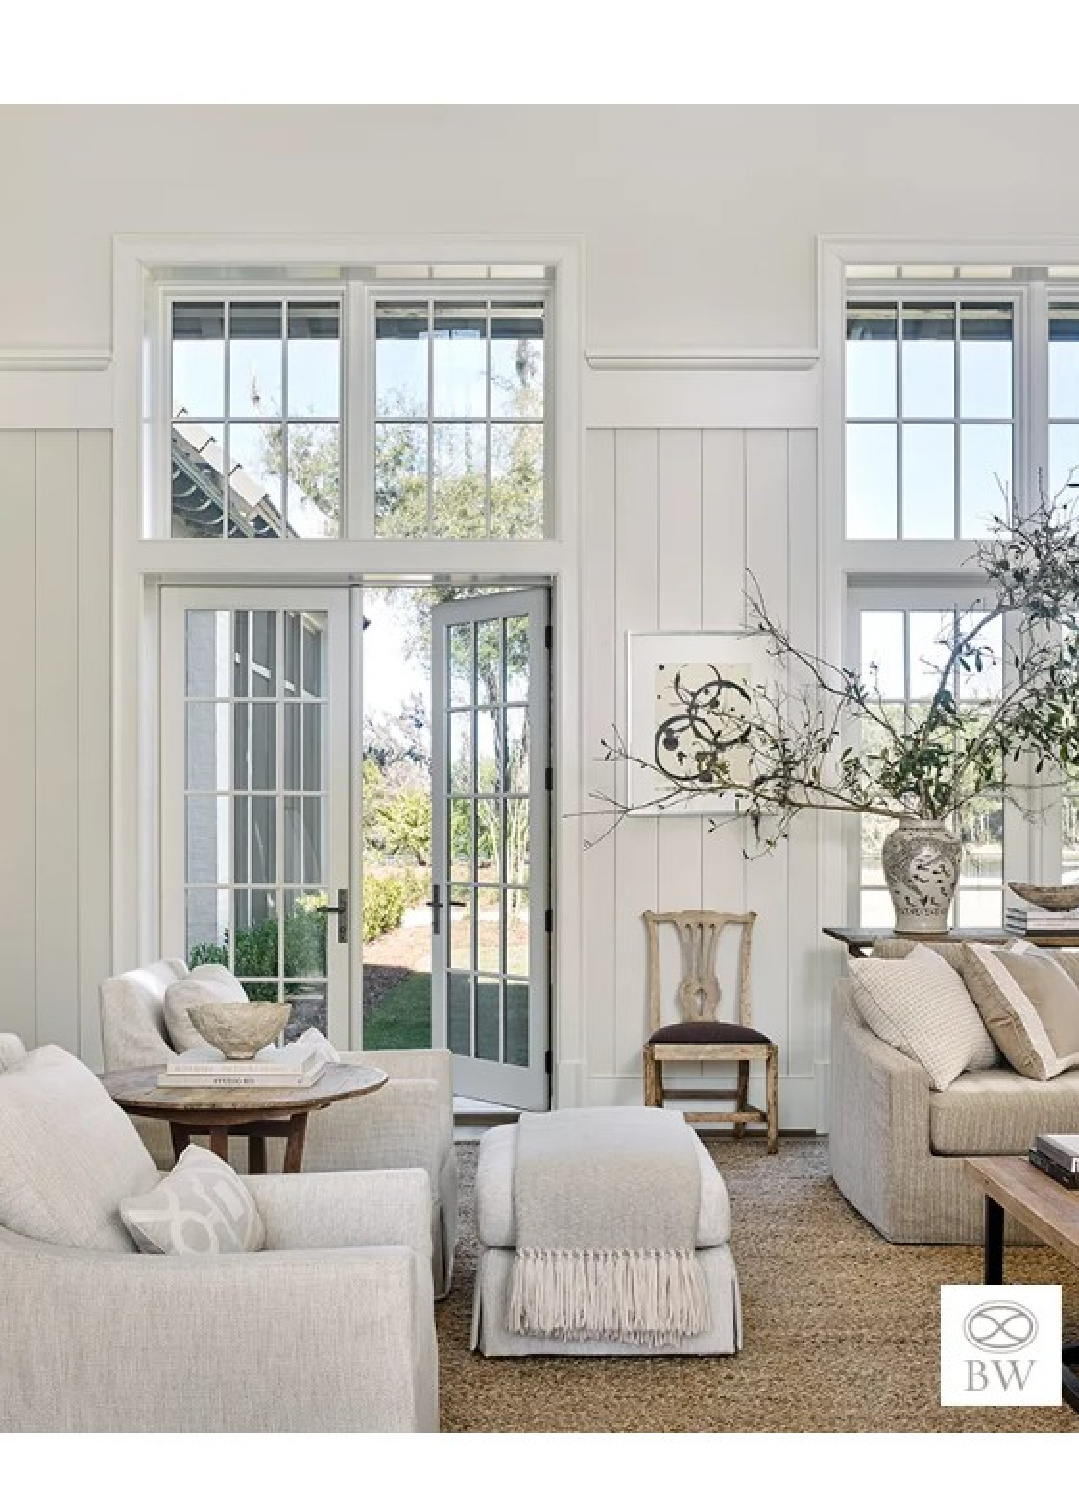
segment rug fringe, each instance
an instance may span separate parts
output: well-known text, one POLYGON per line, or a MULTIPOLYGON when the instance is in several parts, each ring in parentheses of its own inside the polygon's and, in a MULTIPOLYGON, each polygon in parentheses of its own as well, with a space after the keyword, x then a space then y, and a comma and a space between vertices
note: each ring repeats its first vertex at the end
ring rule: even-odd
POLYGON ((645 1345, 675 1343, 711 1329, 711 1312, 706 1284, 694 1251, 665 1249, 603 1250, 558 1250, 523 1248, 516 1251, 508 1318, 511 1331, 539 1337, 588 1340, 616 1340, 645 1345))

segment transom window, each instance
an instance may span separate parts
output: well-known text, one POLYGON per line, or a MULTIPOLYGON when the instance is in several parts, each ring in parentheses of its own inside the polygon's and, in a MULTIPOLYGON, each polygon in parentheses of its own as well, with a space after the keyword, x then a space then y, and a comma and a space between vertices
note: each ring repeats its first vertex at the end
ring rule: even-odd
POLYGON ((538 537, 544 528, 544 304, 493 300, 474 304, 430 299, 375 303, 375 524, 377 534, 406 537, 538 537))
POLYGON ((848 304, 846 397, 847 533, 851 538, 884 539, 977 537, 985 535, 993 514, 1000 514, 1013 488, 1013 359, 1014 309, 1009 302, 899 298, 848 304))
POLYGON ((446 267, 416 267, 416 279, 391 285, 382 266, 319 289, 165 292, 167 437, 162 428, 161 481, 167 448, 168 533, 175 538, 331 539, 348 536, 399 538, 540 538, 550 533, 548 401, 545 387, 549 286, 541 268, 497 267, 459 267, 456 282, 445 276, 446 267), (462 277, 472 269, 481 280, 472 285, 462 277))
POLYGON ((171 307, 171 469, 172 535, 177 536, 327 537, 340 535, 342 371, 340 302, 261 299, 176 300, 171 307))

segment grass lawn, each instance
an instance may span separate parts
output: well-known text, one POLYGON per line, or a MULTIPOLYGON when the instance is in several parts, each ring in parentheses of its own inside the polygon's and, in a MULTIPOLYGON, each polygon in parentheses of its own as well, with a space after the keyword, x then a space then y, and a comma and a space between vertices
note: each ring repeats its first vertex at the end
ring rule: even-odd
POLYGON ((365 1049, 396 1048, 429 1048, 431 1044, 431 974, 420 972, 411 975, 387 993, 382 1001, 364 1023, 363 1045, 365 1049))

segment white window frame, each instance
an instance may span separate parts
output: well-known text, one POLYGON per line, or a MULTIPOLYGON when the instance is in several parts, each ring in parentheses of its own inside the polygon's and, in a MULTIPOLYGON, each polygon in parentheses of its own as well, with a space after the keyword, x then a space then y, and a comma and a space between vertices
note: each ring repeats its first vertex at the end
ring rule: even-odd
MULTIPOLYGON (((963 302, 1009 303, 1013 309, 1012 360, 1012 410, 1009 422, 1012 433, 1012 474, 1008 476, 1010 491, 1025 499, 1028 492, 1023 481, 1033 471, 1027 448, 1032 422, 1027 418, 1031 395, 1030 366, 1034 342, 1029 335, 1032 288, 1012 282, 907 280, 877 281, 860 279, 848 285, 845 305, 888 301, 900 304, 897 352, 901 360, 902 338, 902 304, 943 301, 957 309, 955 382, 958 387, 959 304, 963 302)), ((902 455, 902 430, 910 423, 950 426, 955 434, 954 475, 959 479, 961 418, 957 401, 951 418, 904 418, 897 386, 897 410, 894 421, 899 437, 897 457, 897 537, 880 539, 870 545, 893 546, 898 543, 927 540, 903 536, 902 455)), ((958 532, 962 501, 960 486, 956 481, 953 501, 955 526, 958 532)), ((846 537, 846 494, 844 450, 843 529, 845 540, 857 542, 861 539, 846 537)), ((963 543, 969 552, 974 538, 958 536, 938 541, 963 543)), ((853 419, 857 425, 870 425, 875 419, 853 419)), ((844 427, 848 420, 844 409, 844 427)))
MULTIPOLYGON (((287 273, 269 280, 253 277, 154 278, 149 288, 148 376, 143 379, 142 395, 148 456, 142 470, 143 493, 140 506, 143 539, 170 542, 197 540, 203 546, 218 539, 172 537, 170 431, 173 404, 171 383, 172 311, 175 302, 198 300, 335 301, 341 308, 340 336, 342 349, 340 414, 341 474, 340 536, 336 538, 298 538, 294 541, 325 546, 329 540, 377 541, 374 516, 375 348, 375 308, 380 301, 439 300, 482 303, 520 298, 542 303, 544 323, 544 471, 543 536, 521 540, 530 544, 551 538, 555 530, 558 434, 554 373, 558 367, 555 331, 557 296, 550 279, 509 279, 389 278, 347 271, 323 281, 291 279, 287 273)), ((450 544, 475 544, 472 538, 440 538, 450 544)), ((413 545, 433 537, 389 539, 413 545)), ((268 545, 279 545, 284 538, 264 539, 268 545)), ((223 535, 221 541, 240 541, 223 535)))
MULTIPOLYGON (((267 584, 404 581, 546 583, 552 588, 553 662, 552 746, 558 769, 552 807, 552 883, 556 896, 553 1021, 554 1101, 562 1106, 583 1103, 584 1037, 581 907, 582 853, 577 825, 566 817, 583 795, 580 638, 583 315, 583 235, 530 239, 492 236, 256 235, 113 237, 114 447, 112 677, 112 964, 115 972, 158 955, 161 919, 156 898, 159 713, 157 670, 160 589, 164 583, 267 584), (396 539, 349 536, 336 540, 280 539, 259 547, 222 539, 150 538, 142 508, 153 450, 150 417, 141 399, 155 372, 154 305, 161 281, 198 282, 205 296, 204 267, 221 267, 221 281, 239 289, 237 267, 287 288, 283 267, 295 267, 295 284, 329 286, 344 268, 392 265, 548 266, 553 284, 552 312, 544 340, 552 354, 545 362, 553 394, 546 415, 558 440, 546 469, 553 496, 550 534, 542 539, 396 539)), ((492 295, 509 285, 500 279, 492 295)))
MULTIPOLYGON (((950 296, 962 295, 963 283, 956 280, 847 280, 847 266, 991 266, 1042 267, 1079 265, 1079 238, 1047 236, 1037 240, 997 239, 941 241, 865 236, 819 236, 818 241, 819 336, 821 357, 820 493, 831 498, 819 510, 819 625, 822 654, 832 660, 850 660, 849 596, 852 589, 896 587, 910 597, 910 590, 928 585, 960 597, 979 582, 970 567, 971 539, 851 541, 845 535, 845 358, 847 301, 866 295, 896 296, 905 286, 928 296, 934 288, 950 296)), ((1013 457, 1016 494, 1024 505, 1037 495, 1039 470, 1048 475, 1048 361, 1025 358, 1014 389, 1015 452, 1013 457)), ((1051 278, 1039 282, 995 281, 988 277, 968 280, 972 297, 989 296, 1006 289, 1022 298, 1026 349, 1047 348, 1048 301, 1079 297, 1075 281, 1051 278)), ((852 835, 822 838, 819 865, 823 911, 846 923, 857 916, 851 885, 852 835)), ((1024 826, 1026 839, 1011 837, 1008 878, 1021 878, 1021 850, 1029 850, 1026 878, 1039 881, 1059 878, 1061 835, 1046 798, 1042 823, 1024 826)))

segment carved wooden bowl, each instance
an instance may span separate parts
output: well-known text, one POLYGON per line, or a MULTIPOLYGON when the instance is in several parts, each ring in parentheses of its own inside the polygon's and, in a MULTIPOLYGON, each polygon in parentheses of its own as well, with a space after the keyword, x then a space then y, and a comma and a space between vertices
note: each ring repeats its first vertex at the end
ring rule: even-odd
POLYGON ((223 1052, 227 1059, 249 1060, 260 1050, 275 1041, 284 1029, 290 1017, 291 1007, 288 1003, 262 1002, 233 1003, 206 1003, 191 1007, 188 1013, 192 1023, 209 1044, 223 1052))
POLYGON ((1079 909, 1079 884, 1052 886, 1042 886, 1009 881, 1009 888, 1023 900, 1034 906, 1048 911, 1065 912, 1079 909))

